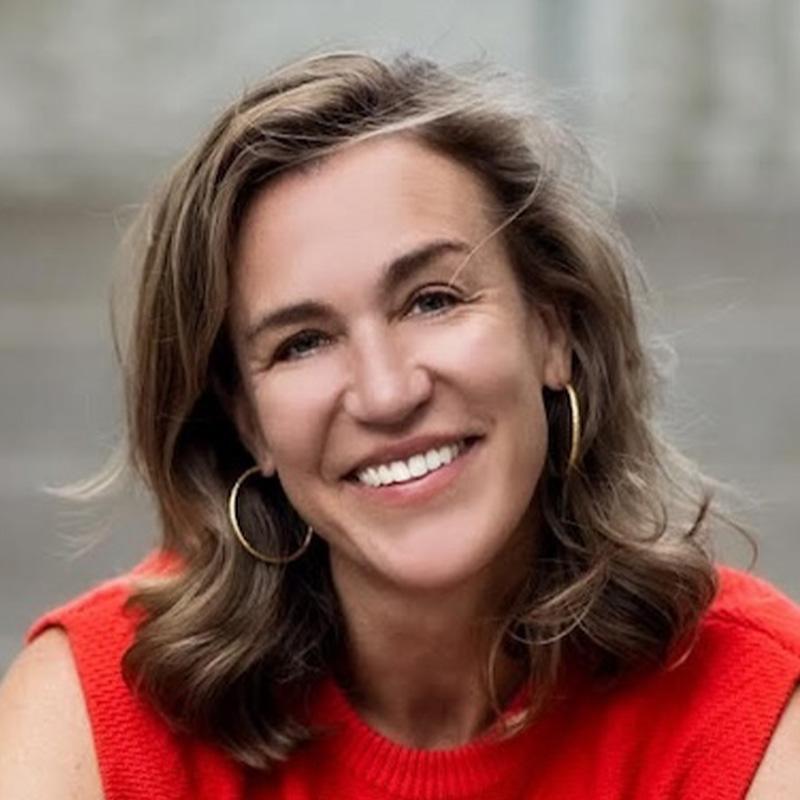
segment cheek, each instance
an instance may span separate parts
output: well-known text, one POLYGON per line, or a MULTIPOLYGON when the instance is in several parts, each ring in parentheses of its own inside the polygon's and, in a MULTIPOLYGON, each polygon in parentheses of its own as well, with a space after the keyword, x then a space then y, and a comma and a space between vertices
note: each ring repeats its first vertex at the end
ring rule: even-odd
POLYGON ((309 472, 318 467, 325 435, 326 422, 330 417, 334 371, 321 361, 313 367, 299 364, 297 369, 287 370, 283 374, 271 376, 256 388, 254 395, 258 423, 264 442, 280 473, 309 472))
POLYGON ((525 330, 504 320, 482 318, 479 324, 462 326, 437 339, 437 348, 429 353, 429 362, 437 364, 442 379, 449 382, 467 400, 469 412, 475 414, 495 432, 499 446, 498 455, 508 480, 519 481, 521 476, 530 476, 534 484, 542 471, 548 444, 548 431, 543 398, 542 355, 536 343, 525 330))
POLYGON ((490 316, 480 316, 430 338, 423 361, 433 367, 441 378, 463 391, 469 400, 476 401, 488 409, 520 408, 540 401, 542 391, 541 358, 535 351, 521 326, 490 316))

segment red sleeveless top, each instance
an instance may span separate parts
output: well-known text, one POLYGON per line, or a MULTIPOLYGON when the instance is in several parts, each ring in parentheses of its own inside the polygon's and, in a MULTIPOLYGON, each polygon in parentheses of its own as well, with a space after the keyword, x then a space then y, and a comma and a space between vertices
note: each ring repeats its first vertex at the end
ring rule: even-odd
POLYGON ((332 732, 299 748, 286 763, 267 776, 242 767, 212 745, 173 733, 165 721, 126 688, 119 662, 134 635, 134 619, 122 609, 129 592, 129 579, 115 579, 41 618, 30 630, 30 640, 52 625, 62 627, 69 638, 88 709, 106 800, 311 800, 415 800, 420 799, 543 800, 594 800, 653 799, 732 800, 745 794, 782 711, 800 677, 800 609, 768 584, 732 569, 720 568, 720 592, 701 623, 697 641, 688 658, 673 668, 628 677, 611 691, 584 686, 561 700, 531 727, 507 741, 483 737, 456 749, 429 751, 399 746, 366 726, 333 680, 322 683, 315 694, 314 715, 332 732))

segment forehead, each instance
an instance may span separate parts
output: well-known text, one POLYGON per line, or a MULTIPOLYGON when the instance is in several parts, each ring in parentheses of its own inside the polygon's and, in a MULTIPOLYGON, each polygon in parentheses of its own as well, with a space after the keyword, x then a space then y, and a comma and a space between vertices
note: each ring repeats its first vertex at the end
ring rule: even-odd
POLYGON ((479 178, 471 169, 415 140, 400 136, 391 136, 352 146, 307 169, 286 175, 257 194, 244 215, 238 242, 235 283, 247 294, 256 284, 267 281, 275 287, 307 276, 311 281, 335 270, 354 277, 358 268, 376 267, 429 239, 459 239, 476 246, 494 227, 491 197, 479 178))

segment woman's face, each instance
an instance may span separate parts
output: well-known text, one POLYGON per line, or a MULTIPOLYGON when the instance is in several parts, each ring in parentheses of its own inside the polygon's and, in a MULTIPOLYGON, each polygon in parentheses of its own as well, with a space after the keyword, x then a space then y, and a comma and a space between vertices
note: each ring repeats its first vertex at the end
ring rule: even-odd
POLYGON ((569 378, 569 348, 554 312, 527 310, 500 237, 491 237, 494 216, 486 189, 469 169, 409 138, 393 136, 354 146, 307 170, 287 175, 258 193, 245 214, 238 244, 232 316, 236 355, 245 382, 236 415, 240 431, 265 475, 276 473, 299 514, 329 543, 334 579, 356 577, 404 588, 447 588, 479 575, 508 552, 517 537, 534 537, 534 515, 528 513, 546 455, 547 435, 541 388, 561 388, 569 378))

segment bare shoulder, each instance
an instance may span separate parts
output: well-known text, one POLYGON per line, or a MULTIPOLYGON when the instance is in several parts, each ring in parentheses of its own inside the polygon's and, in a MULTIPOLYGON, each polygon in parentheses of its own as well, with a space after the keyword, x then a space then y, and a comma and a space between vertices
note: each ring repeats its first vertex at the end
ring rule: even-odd
POLYGON ((51 629, 42 634, 19 655, 0 685, 0 797, 9 799, 37 797, 57 799, 78 798, 89 800, 101 800, 103 796, 89 722, 78 677, 66 635, 61 630, 51 629))
POLYGON ((783 712, 766 752, 747 795, 747 800, 800 800, 800 686, 798 686, 783 712))

